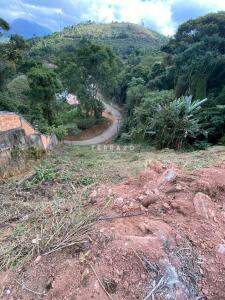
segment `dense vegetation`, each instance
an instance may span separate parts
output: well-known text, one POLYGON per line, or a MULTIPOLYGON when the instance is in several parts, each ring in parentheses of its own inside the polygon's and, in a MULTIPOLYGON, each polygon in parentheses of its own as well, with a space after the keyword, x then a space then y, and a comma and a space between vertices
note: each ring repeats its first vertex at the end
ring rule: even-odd
POLYGON ((148 53, 153 50, 156 50, 166 42, 166 38, 162 35, 158 33, 142 27, 138 25, 129 23, 123 23, 97 24, 89 22, 84 24, 80 24, 66 28, 60 33, 55 33, 50 36, 44 38, 34 39, 32 42, 32 54, 35 56, 39 56, 46 57, 46 59, 54 59, 56 53, 62 51, 67 46, 76 46, 81 40, 87 40, 95 44, 101 45, 105 45, 111 48, 113 52, 123 58, 127 58, 133 51, 141 49, 142 52, 148 53))
MULTIPOLYGON (((31 56, 30 45, 25 42, 20 36, 13 35, 8 43, 4 43, 0 45, 4 57, 1 61, 0 80, 0 110, 14 111, 22 114, 38 129, 42 132, 55 132, 60 139, 69 134, 75 135, 81 130, 92 126, 102 120, 102 114, 104 107, 100 99, 102 94, 106 98, 111 98, 113 94, 113 87, 115 84, 115 77, 118 72, 119 60, 107 46, 95 45, 89 42, 82 41, 74 47, 65 47, 63 51, 58 52, 54 57, 54 62, 58 65, 53 65, 53 69, 49 64, 43 63, 44 59, 35 59, 31 56), (79 100, 79 105, 75 106, 70 105, 65 101, 68 93, 75 93, 79 100)), ((2 20, 1 30, 8 30, 9 25, 2 20)))
POLYGON ((161 59, 156 59, 153 65, 146 68, 146 64, 136 57, 122 75, 118 86, 119 94, 118 101, 123 104, 126 109, 126 120, 121 131, 121 139, 135 141, 145 141, 155 145, 160 148, 166 147, 179 148, 192 146, 202 148, 211 143, 225 143, 225 27, 225 12, 215 13, 182 24, 175 35, 162 49, 161 59))

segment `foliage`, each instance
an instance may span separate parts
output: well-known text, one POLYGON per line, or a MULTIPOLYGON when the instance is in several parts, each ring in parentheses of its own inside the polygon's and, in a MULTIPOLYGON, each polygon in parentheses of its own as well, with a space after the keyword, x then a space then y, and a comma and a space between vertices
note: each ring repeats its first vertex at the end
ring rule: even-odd
POLYGON ((9 25, 4 19, 0 18, 0 28, 5 31, 8 31, 10 29, 9 25))
POLYGON ((0 91, 0 111, 5 111, 14 112, 23 113, 27 112, 27 108, 26 104, 22 103, 19 98, 15 97, 16 96, 7 91, 3 92, 0 91))
POLYGON ((79 24, 65 28, 63 32, 55 33, 48 37, 35 39, 32 46, 32 55, 39 56, 46 56, 49 60, 49 55, 55 55, 56 52, 61 52, 65 46, 70 47, 70 46, 75 47, 83 40, 87 40, 94 44, 101 45, 105 45, 109 47, 118 55, 123 58, 126 58, 135 51, 140 51, 147 53, 157 49, 166 42, 166 38, 161 34, 135 24, 127 23, 121 23, 113 22, 115 23, 103 24, 87 23, 79 24))
POLYGON ((89 128, 95 125, 96 121, 95 117, 91 116, 87 118, 79 118, 75 119, 77 125, 79 129, 84 130, 89 128))
POLYGON ((25 41, 20 37, 17 35, 12 35, 10 38, 9 42, 3 43, 0 44, 1 59, 0 62, 0 90, 2 90, 8 78, 9 78, 15 75, 16 71, 16 65, 21 59, 26 47, 25 41))
POLYGON ((127 117, 121 131, 121 137, 125 140, 150 140, 157 144, 158 147, 172 147, 177 148, 192 145, 199 148, 203 148, 208 145, 217 143, 225 134, 225 48, 225 12, 220 12, 215 14, 211 14, 192 20, 180 25, 176 34, 167 44, 162 47, 163 53, 159 54, 159 60, 156 55, 154 61, 149 67, 149 72, 144 72, 146 65, 143 64, 144 59, 137 53, 133 53, 128 61, 128 65, 118 77, 118 83, 116 91, 116 96, 118 103, 123 104, 127 109, 127 117), (186 95, 192 95, 194 100, 208 98, 202 109, 195 114, 197 119, 185 115, 181 118, 180 106, 184 105, 184 100, 186 95), (169 102, 160 106, 155 105, 157 101, 161 102, 160 99, 155 100, 156 94, 160 95, 161 92, 174 89, 175 94, 174 98, 169 100, 169 102), (168 126, 172 128, 169 132, 168 138, 163 130, 163 126, 168 126), (132 82, 139 80, 139 84, 133 85, 132 82), (185 131, 187 134, 187 138, 182 137, 185 131), (148 93, 151 91, 156 91, 155 95, 148 93), (137 76, 136 70, 142 70, 137 76), (173 127, 173 118, 177 125, 173 127), (173 134, 178 138, 172 139, 173 134), (155 134, 147 134, 148 131, 155 134), (193 128, 190 126, 192 121, 193 128), (207 132, 207 135, 202 134, 207 132))
POLYGON ((192 97, 180 97, 182 98, 171 101, 162 100, 161 103, 154 99, 150 106, 150 111, 146 111, 146 106, 145 102, 136 111, 136 118, 142 122, 142 126, 133 131, 134 135, 140 135, 147 138, 155 144, 157 148, 172 148, 181 149, 188 145, 189 141, 194 141, 198 138, 205 134, 205 133, 199 122, 199 111, 201 107, 206 101, 206 100, 192 102, 192 97))
POLYGON ((18 97, 18 96, 21 97, 26 93, 29 91, 29 84, 26 75, 20 75, 16 77, 7 84, 7 88, 9 91, 11 93, 18 97))
POLYGON ((74 135, 74 136, 79 134, 80 132, 77 126, 77 124, 73 123, 75 124, 71 124, 59 125, 57 126, 53 125, 49 127, 45 128, 45 130, 44 131, 49 134, 52 133, 54 133, 60 141, 64 138, 69 135, 74 135))
POLYGON ((53 125, 54 103, 56 100, 56 93, 60 91, 61 86, 59 81, 56 75, 53 71, 43 67, 38 68, 34 68, 29 71, 28 76, 28 80, 30 87, 30 91, 29 95, 33 105, 37 107, 37 104, 42 111, 45 118, 50 126, 53 125))

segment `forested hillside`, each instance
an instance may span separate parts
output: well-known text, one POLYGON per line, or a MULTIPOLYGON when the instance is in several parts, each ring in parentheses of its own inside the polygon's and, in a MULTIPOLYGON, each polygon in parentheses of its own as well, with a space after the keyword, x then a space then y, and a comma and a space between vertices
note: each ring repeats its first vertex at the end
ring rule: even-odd
POLYGON ((161 148, 203 148, 211 144, 220 143, 225 144, 225 29, 225 12, 210 14, 182 24, 175 35, 162 49, 161 60, 157 59, 152 66, 146 70, 146 64, 137 59, 133 61, 121 75, 119 83, 117 100, 125 105, 127 117, 121 135, 122 140, 131 141, 143 141, 161 148))
POLYGON ((48 37, 35 41, 32 49, 33 53, 38 55, 41 51, 43 54, 46 48, 49 54, 53 54, 56 50, 60 50, 63 47, 72 45, 73 46, 77 45, 82 40, 87 40, 97 44, 102 44, 108 46, 117 54, 124 58, 128 58, 126 57, 135 50, 139 50, 146 52, 159 49, 167 40, 163 35, 135 24, 127 23, 117 23, 103 24, 88 23, 84 24, 80 24, 66 28, 60 33, 55 33, 48 37))
MULTIPOLYGON (((21 37, 17 35, 11 35, 9 42, 0 44, 0 49, 2 53, 0 71, 0 111, 7 111, 20 113, 37 128, 40 132, 47 133, 54 132, 60 140, 68 134, 75 136, 81 131, 103 122, 102 114, 104 107, 98 96, 99 90, 105 98, 112 98, 116 82, 116 76, 120 71, 119 67, 120 63, 119 58, 114 54, 110 48, 103 45, 97 45, 87 41, 83 41, 74 46, 67 48, 66 47, 54 53, 53 60, 56 65, 53 70, 45 61, 47 52, 44 47, 44 53, 40 52, 38 56, 33 58, 32 53, 31 45, 21 37), (66 98, 69 93, 75 94, 79 99, 77 105, 71 105, 67 103, 66 98)), ((0 18, 0 35, 9 30, 9 24, 0 18)))
MULTIPOLYGON (((190 149, 203 148, 213 144, 225 144, 225 12, 220 12, 195 19, 180 25, 176 34, 168 41, 160 35, 136 25, 124 23, 117 23, 100 25, 92 24, 79 25, 65 29, 62 34, 57 33, 45 38, 34 39, 26 43, 19 36, 12 36, 8 44, 1 44, 2 51, 0 109, 17 111, 23 114, 43 132, 54 131, 58 132, 61 138, 66 135, 68 127, 76 134, 80 130, 91 127, 101 120, 102 104, 98 97, 99 91, 107 101, 115 102, 123 108, 125 116, 119 139, 123 142, 143 143, 160 148, 190 149), (71 108, 63 101, 57 98, 57 94, 63 91, 77 95, 80 101, 79 106, 71 108), (54 70, 46 68, 46 61, 56 64, 54 70)), ((3 22, 1 28, 8 30, 7 24, 3 22)))

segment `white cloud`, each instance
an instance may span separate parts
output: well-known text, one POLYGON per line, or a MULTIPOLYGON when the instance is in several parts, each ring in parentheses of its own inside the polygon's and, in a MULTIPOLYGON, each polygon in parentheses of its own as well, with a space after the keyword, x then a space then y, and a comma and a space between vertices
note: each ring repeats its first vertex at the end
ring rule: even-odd
POLYGON ((223 0, 197 0, 196 2, 200 5, 207 6, 212 11, 225 10, 225 1, 223 0))
POLYGON ((172 14, 170 1, 158 0, 147 1, 137 0, 96 0, 94 1, 90 1, 90 7, 89 12, 88 19, 92 19, 101 22, 122 21, 126 22, 151 24, 155 29, 167 35, 173 34, 175 30, 175 25, 172 20, 172 14))
POLYGON ((166 35, 172 35, 175 31, 180 22, 190 19, 209 12, 214 12, 220 10, 225 10, 225 0, 56 0, 0 0, 0 4, 1 8, 0 17, 6 17, 9 21, 19 17, 31 19, 39 23, 50 27, 54 30, 59 30, 59 20, 61 18, 64 25, 69 25, 80 22, 90 20, 100 22, 122 21, 148 25, 150 27, 166 35))

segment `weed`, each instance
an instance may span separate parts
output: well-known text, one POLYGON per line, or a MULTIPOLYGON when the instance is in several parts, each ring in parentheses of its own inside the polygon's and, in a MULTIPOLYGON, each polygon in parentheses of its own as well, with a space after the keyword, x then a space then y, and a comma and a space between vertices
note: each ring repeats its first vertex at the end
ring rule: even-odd
POLYGON ((54 166, 50 166, 46 167, 44 166, 40 166, 35 168, 36 173, 33 179, 32 178, 33 183, 38 183, 48 181, 52 181, 59 177, 60 175, 60 174, 54 166))
POLYGON ((79 185, 86 186, 93 184, 95 182, 94 178, 90 177, 82 177, 78 179, 76 183, 79 185))
POLYGON ((35 160, 39 159, 43 157, 45 152, 43 149, 32 147, 30 147, 26 152, 28 160, 29 159, 35 159, 35 160))
POLYGON ((13 229, 12 234, 14 237, 22 235, 24 232, 24 228, 21 224, 17 224, 15 228, 13 229))

